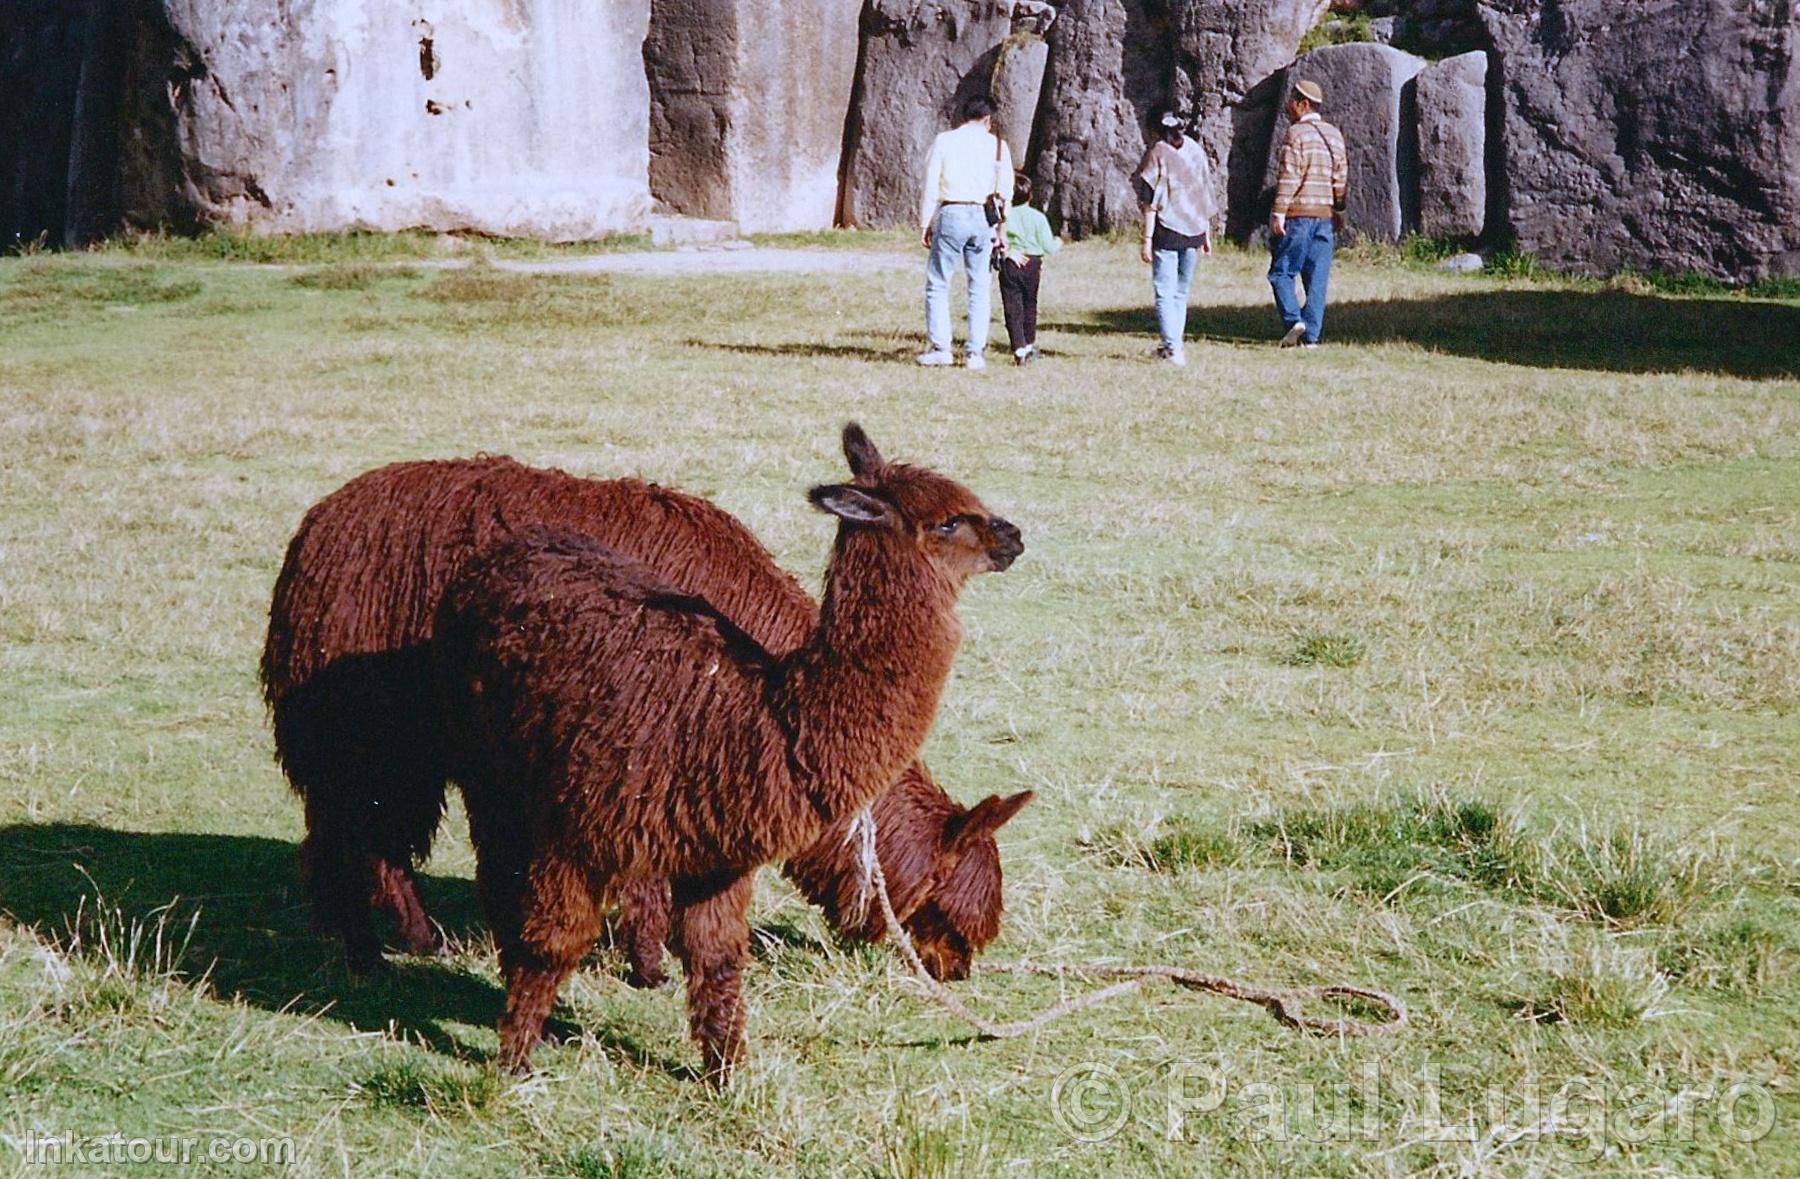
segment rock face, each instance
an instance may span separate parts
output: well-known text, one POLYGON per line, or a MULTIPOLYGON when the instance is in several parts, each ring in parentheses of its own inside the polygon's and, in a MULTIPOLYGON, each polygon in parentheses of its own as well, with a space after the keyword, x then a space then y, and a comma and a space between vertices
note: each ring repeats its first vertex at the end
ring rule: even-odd
POLYGON ((1414 82, 1418 140, 1419 232, 1431 237, 1473 239, 1483 233, 1487 204, 1486 165, 1486 53, 1475 51, 1444 60, 1421 71, 1414 82))
MULTIPOLYGON (((450 0, 426 11, 391 0, 254 7, 197 0, 86 0, 60 7, 87 43, 72 107, 65 104, 66 81, 48 78, 39 99, 45 124, 68 124, 69 181, 64 221, 69 237, 121 214, 130 223, 190 228, 210 223, 245 223, 275 231, 429 228, 558 239, 588 238, 640 225, 647 212, 648 99, 641 48, 648 23, 648 0, 450 0)), ((40 142, 20 149, 46 160, 55 153, 40 142)), ((20 40, 9 28, 4 44, 10 56, 20 40)), ((39 43, 55 42, 54 30, 40 30, 39 43)))
MULTIPOLYGON (((1428 64, 1422 59, 1384 45, 1356 43, 1323 47, 1304 55, 1289 69, 1279 106, 1284 107, 1295 80, 1317 81, 1326 92, 1322 116, 1343 130, 1348 154, 1347 222, 1353 229, 1390 241, 1398 240, 1402 230, 1417 224, 1415 200, 1417 194, 1412 79, 1428 64)), ((1266 182, 1271 191, 1275 183, 1281 144, 1289 125, 1282 114, 1271 139, 1266 182)))
POLYGON ((650 189, 653 196, 674 211, 691 216, 731 220, 750 232, 828 228, 835 217, 844 121, 856 72, 858 0, 800 0, 775 5, 759 0, 652 0, 649 37, 644 44, 644 67, 650 82, 650 189))
POLYGON ((1035 180, 1052 221, 1074 237, 1135 223, 1140 215, 1130 176, 1145 151, 1149 120, 1169 99, 1173 54, 1168 21, 1143 0, 1068 0, 1049 33, 1052 48, 1045 82, 1035 180))
POLYGON ((1800 24, 1792 1, 1750 4, 1728 0, 1642 0, 1625 6, 1603 0, 1482 0, 1481 16, 1498 52, 1499 90, 1503 104, 1500 152, 1507 191, 1507 223, 1520 248, 1559 268, 1602 274, 1626 267, 1672 271, 1691 270, 1735 281, 1800 272, 1800 24))
POLYGON ((953 111, 966 95, 988 92, 1003 43, 1013 33, 1012 0, 869 0, 863 11, 861 62, 844 140, 846 147, 839 214, 840 223, 866 227, 911 224, 917 219, 920 177, 936 134, 949 128, 953 111))
POLYGON ((1266 210, 1254 211, 1263 180, 1269 142, 1278 111, 1283 69, 1293 61, 1300 41, 1325 11, 1329 0, 1189 0, 1177 10, 1173 96, 1177 105, 1196 114, 1195 134, 1208 146, 1221 207, 1228 209, 1228 229, 1235 237, 1247 234, 1246 225, 1266 219, 1266 210))
POLYGON ((1194 114, 1193 132, 1207 146, 1221 203, 1248 178, 1248 192, 1253 200, 1268 144, 1274 86, 1268 80, 1293 58, 1298 42, 1326 7, 1327 0, 1068 0, 1050 34, 1052 49, 1036 173, 1040 186, 1051 193, 1051 213, 1076 235, 1133 224, 1139 213, 1129 179, 1147 144, 1151 119, 1163 108, 1173 105, 1194 114))

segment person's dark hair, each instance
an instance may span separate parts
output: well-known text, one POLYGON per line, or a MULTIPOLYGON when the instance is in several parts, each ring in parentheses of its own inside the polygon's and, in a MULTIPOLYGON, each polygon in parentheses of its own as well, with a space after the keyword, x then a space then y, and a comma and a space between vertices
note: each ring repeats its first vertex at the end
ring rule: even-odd
POLYGON ((958 126, 992 116, 997 108, 988 94, 975 94, 966 98, 957 106, 956 122, 958 126))
POLYGON ((1030 179, 1024 172, 1015 172, 1014 177, 1012 204, 1017 205, 1026 205, 1030 203, 1033 192, 1033 187, 1030 179))

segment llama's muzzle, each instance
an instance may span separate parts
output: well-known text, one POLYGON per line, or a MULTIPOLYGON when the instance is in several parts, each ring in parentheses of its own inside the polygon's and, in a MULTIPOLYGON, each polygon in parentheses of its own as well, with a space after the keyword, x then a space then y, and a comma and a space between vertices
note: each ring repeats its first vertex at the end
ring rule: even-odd
POLYGON ((995 571, 1005 571, 1024 550, 1020 529, 1009 521, 996 516, 989 519, 989 526, 997 541, 988 549, 995 571))

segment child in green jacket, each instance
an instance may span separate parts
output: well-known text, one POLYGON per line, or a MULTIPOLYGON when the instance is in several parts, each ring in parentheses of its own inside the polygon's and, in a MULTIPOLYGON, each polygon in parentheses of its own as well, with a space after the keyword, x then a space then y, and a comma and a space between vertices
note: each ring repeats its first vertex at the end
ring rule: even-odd
POLYGON ((1035 358, 1039 289, 1044 256, 1061 248, 1044 214, 1029 205, 1033 189, 1028 177, 1019 172, 1014 179, 1013 207, 1008 212, 1005 223, 1005 260, 999 265, 1000 285, 1006 325, 1016 364, 1025 365, 1035 358))

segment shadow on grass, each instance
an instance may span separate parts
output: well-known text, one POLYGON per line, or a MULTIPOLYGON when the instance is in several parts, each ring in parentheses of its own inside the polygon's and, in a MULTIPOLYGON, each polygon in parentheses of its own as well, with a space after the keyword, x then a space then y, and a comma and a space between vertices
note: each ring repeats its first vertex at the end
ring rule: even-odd
POLYGON ((917 348, 906 344, 881 346, 804 341, 778 344, 766 344, 719 342, 694 339, 686 342, 693 347, 708 348, 750 356, 786 358, 831 358, 883 364, 911 363, 917 348))
MULTIPOLYGON (((182 963, 192 977, 208 973, 213 990, 269 1011, 319 1015, 359 1031, 394 1032, 454 1058, 485 1064, 492 1054, 456 1038, 451 1023, 491 1029, 500 1017, 505 996, 499 986, 438 961, 391 954, 386 974, 363 981, 348 975, 337 947, 311 932, 297 874, 297 847, 286 841, 251 836, 129 832, 76 824, 19 824, 0 827, 0 911, 60 946, 70 947, 72 931, 99 908, 118 913, 124 924, 153 922, 169 907, 171 925, 183 934, 194 911, 201 913, 182 963)), ((428 909, 452 938, 478 937, 484 928, 473 883, 456 877, 421 876, 419 886, 428 909)), ((694 1072, 689 1064, 657 1059, 626 1031, 554 1021, 545 1030, 551 1043, 591 1034, 609 1049, 683 1077, 694 1072)))
MULTIPOLYGON (((1325 319, 1325 340, 1339 345, 1412 344, 1433 351, 1522 366, 1636 373, 1696 371, 1754 379, 1800 377, 1800 306, 1778 303, 1647 296, 1618 291, 1496 290, 1422 298, 1329 303, 1325 319)), ((1189 309, 1189 332, 1200 339, 1273 344, 1281 326, 1271 306, 1197 305, 1189 309)), ((1086 334, 1124 334, 1153 338, 1157 327, 1149 306, 1098 312, 1089 320, 1044 324, 1044 330, 1086 334)))

